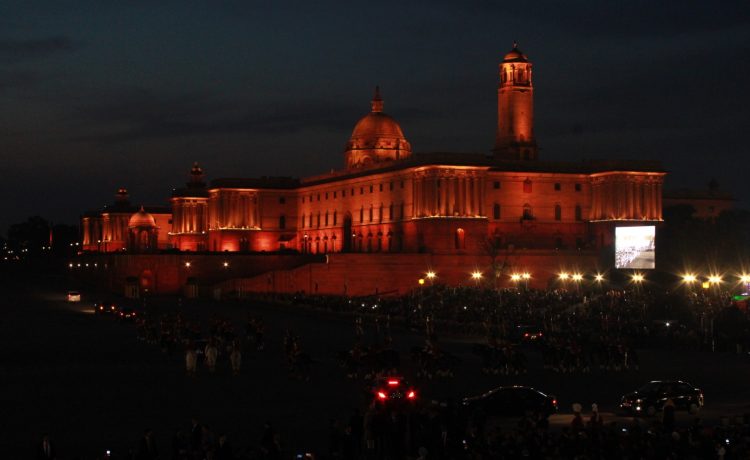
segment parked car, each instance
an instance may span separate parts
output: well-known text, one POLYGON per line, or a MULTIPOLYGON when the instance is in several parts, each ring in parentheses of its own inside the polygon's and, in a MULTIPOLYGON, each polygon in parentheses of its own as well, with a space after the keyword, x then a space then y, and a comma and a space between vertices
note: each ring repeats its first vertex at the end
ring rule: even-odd
POLYGON ((677 410, 686 410, 692 413, 697 412, 704 404, 704 395, 702 390, 689 383, 678 380, 655 380, 644 385, 637 390, 623 396, 619 406, 622 411, 634 415, 646 414, 653 415, 658 411, 662 410, 667 400, 672 399, 677 410))
POLYGON ((476 416, 501 418, 520 417, 528 413, 537 414, 548 417, 558 410, 556 398, 531 387, 523 386, 503 386, 491 390, 481 395, 464 399, 462 405, 468 416, 476 416))

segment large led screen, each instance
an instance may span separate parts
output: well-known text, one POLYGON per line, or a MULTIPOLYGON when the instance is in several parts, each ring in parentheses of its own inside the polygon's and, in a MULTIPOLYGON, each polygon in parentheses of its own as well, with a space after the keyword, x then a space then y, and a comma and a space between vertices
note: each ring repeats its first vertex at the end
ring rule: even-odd
POLYGON ((630 227, 616 227, 615 232, 615 266, 619 269, 655 269, 655 226, 632 226, 630 227))

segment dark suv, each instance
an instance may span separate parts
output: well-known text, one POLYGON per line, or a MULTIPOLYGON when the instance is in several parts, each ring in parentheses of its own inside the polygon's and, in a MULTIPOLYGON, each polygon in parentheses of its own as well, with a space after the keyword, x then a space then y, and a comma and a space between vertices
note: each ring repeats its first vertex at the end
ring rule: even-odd
POLYGON ((637 390, 622 397, 619 407, 623 411, 635 415, 645 414, 653 415, 658 411, 662 410, 667 400, 671 399, 676 409, 680 409, 695 413, 704 405, 704 398, 703 391, 684 381, 671 380, 651 381, 637 390))

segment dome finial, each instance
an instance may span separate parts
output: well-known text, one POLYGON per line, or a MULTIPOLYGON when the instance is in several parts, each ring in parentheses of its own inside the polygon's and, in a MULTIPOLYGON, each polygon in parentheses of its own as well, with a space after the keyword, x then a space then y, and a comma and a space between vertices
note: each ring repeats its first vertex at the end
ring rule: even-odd
POLYGON ((518 45, 517 41, 514 40, 513 43, 513 48, 514 50, 518 49, 518 45))
POLYGON ((371 102, 371 106, 372 112, 382 112, 383 110, 383 104, 384 106, 383 100, 381 97, 380 92, 379 85, 375 87, 375 91, 373 99, 371 102))

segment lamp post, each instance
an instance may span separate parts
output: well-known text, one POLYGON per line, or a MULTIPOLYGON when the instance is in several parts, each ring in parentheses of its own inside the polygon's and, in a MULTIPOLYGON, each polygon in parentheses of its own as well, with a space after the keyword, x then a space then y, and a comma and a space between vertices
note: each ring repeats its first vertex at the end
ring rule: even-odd
POLYGON ((558 278, 562 283, 563 284, 563 288, 567 288, 566 284, 570 277, 570 275, 566 272, 561 272, 560 274, 559 272, 558 278))
POLYGON ((473 273, 472 271, 471 277, 475 282, 475 286, 477 286, 478 288, 479 283, 481 280, 483 276, 482 272, 478 271, 474 271, 473 273))
POLYGON ((426 274, 426 277, 429 281, 431 286, 432 284, 433 286, 434 280, 436 277, 436 273, 432 271, 428 271, 426 274))

